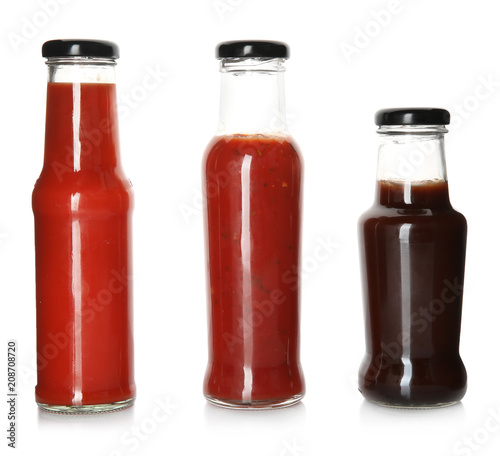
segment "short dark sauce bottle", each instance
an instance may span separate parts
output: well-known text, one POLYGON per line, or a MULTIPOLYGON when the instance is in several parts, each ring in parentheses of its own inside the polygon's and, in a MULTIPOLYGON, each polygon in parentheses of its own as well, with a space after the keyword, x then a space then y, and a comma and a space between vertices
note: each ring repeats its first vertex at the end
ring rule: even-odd
POLYGON ((444 135, 451 116, 447 110, 429 108, 384 109, 377 112, 375 118, 380 138, 378 161, 376 198, 373 206, 360 217, 359 233, 364 302, 366 338, 366 353, 359 371, 359 389, 365 398, 381 405, 400 407, 423 408, 451 405, 461 400, 466 390, 467 375, 459 351, 467 228, 465 217, 451 207, 449 198, 444 151, 444 135))

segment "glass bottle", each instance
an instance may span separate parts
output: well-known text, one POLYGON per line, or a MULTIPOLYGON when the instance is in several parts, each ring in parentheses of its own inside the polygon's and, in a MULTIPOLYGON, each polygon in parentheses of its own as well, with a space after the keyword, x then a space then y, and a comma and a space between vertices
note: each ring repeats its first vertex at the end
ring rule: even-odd
POLYGON ((360 251, 365 305, 366 353, 359 372, 359 389, 366 398, 381 405, 418 408, 446 406, 459 402, 466 392, 466 370, 459 354, 459 344, 466 246, 467 226, 465 218, 451 207, 449 198, 444 151, 444 135, 451 116, 447 110, 427 108, 408 108, 379 110, 375 117, 380 137, 376 197, 373 206, 361 216, 359 224, 360 251))
POLYGON ((75 40, 52 40, 43 45, 42 52, 48 66, 47 102, 44 161, 43 168, 34 188, 32 201, 35 223, 37 338, 37 371, 36 401, 43 410, 70 413, 91 413, 120 409, 132 404, 135 397, 133 370, 132 311, 132 244, 131 221, 133 205, 132 188, 122 169, 119 154, 115 72, 115 61, 119 55, 117 44, 104 41, 75 40))
POLYGON ((286 123, 283 86, 284 62, 290 53, 286 44, 278 42, 254 41, 237 41, 218 44, 217 51, 221 74, 221 94, 219 131, 207 147, 203 162, 203 184, 205 192, 205 217, 209 335, 209 357, 204 386, 204 394, 209 401, 217 405, 234 408, 264 408, 283 407, 297 402, 304 396, 304 383, 299 354, 299 297, 302 161, 298 147, 289 135, 286 123))

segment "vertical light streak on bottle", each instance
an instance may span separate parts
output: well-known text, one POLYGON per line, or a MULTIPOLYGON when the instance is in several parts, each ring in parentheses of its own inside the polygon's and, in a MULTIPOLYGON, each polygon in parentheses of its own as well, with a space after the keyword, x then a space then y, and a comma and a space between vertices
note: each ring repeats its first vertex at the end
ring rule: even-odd
POLYGON ((400 246, 401 278, 401 301, 402 305, 401 314, 402 323, 401 346, 403 369, 403 375, 401 379, 401 395, 404 397, 410 397, 410 383, 412 375, 412 366, 410 358, 411 346, 410 340, 411 322, 411 283, 410 244, 410 234, 411 224, 407 223, 402 225, 399 234, 400 246))
POLYGON ((76 193, 71 196, 72 224, 72 290, 74 305, 74 317, 73 360, 73 382, 74 388, 73 405, 79 406, 82 405, 82 389, 83 385, 82 370, 82 281, 81 258, 81 235, 80 222, 77 212, 79 208, 80 198, 80 193, 76 193))
POLYGON ((241 251, 243 275, 242 290, 243 297, 242 302, 242 316, 243 320, 242 324, 243 328, 244 384, 242 396, 243 401, 250 401, 252 397, 253 378, 252 369, 253 347, 253 327, 247 322, 252 322, 252 313, 251 266, 251 248, 250 225, 250 186, 251 184, 250 175, 252 155, 245 155, 242 165, 241 171, 242 219, 241 246, 241 251))
POLYGON ((81 156, 80 127, 81 119, 81 82, 74 82, 73 85, 73 152, 73 165, 74 171, 81 171, 81 162, 80 164, 81 156))

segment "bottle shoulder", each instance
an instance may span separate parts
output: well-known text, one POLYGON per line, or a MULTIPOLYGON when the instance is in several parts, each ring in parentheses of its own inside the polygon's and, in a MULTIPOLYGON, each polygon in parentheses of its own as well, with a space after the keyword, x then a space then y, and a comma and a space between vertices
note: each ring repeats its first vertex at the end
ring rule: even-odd
POLYGON ((443 207, 421 207, 413 208, 409 207, 403 208, 382 206, 376 203, 362 214, 358 220, 359 228, 371 226, 391 226, 407 224, 416 225, 433 225, 437 226, 441 225, 460 226, 467 229, 467 222, 465 216, 461 213, 455 210, 451 205, 443 207))
POLYGON ((69 174, 60 179, 52 173, 46 173, 42 173, 36 182, 32 194, 32 204, 34 212, 72 211, 76 206, 80 211, 107 210, 113 212, 127 210, 133 207, 134 197, 131 182, 123 174, 109 171, 97 173, 82 172, 69 174))
POLYGON ((87 189, 90 191, 102 191, 130 186, 130 182, 120 166, 88 169, 76 171, 67 167, 63 170, 53 166, 44 166, 35 184, 37 186, 50 188, 54 187, 62 191, 66 190, 71 192, 74 188, 83 189, 87 189))
POLYGON ((284 137, 278 136, 250 135, 233 135, 231 136, 217 136, 212 139, 205 150, 203 162, 207 167, 212 168, 231 163, 238 164, 242 162, 245 157, 250 157, 252 161, 252 166, 265 165, 276 165, 288 162, 302 166, 302 154, 297 144, 293 138, 289 136, 284 137))

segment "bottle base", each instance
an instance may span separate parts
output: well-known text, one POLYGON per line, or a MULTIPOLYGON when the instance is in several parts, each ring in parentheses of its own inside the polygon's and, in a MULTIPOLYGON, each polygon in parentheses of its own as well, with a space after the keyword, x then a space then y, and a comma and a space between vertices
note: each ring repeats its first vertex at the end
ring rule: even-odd
POLYGON ((430 404, 397 404, 380 401, 377 401, 365 398, 369 402, 379 406, 387 408, 400 409, 420 410, 439 409, 449 407, 457 404, 461 402, 459 399, 455 401, 430 404))
POLYGON ((59 414, 76 415, 82 415, 97 414, 118 411, 130 407, 135 402, 135 397, 122 401, 104 404, 94 404, 77 406, 73 405, 70 406, 66 405, 55 405, 45 404, 37 402, 38 407, 46 412, 59 414))
POLYGON ((238 400, 232 400, 217 398, 211 396, 205 395, 205 397, 209 403, 224 408, 238 410, 266 410, 286 408, 294 405, 301 401, 304 396, 304 393, 283 399, 255 400, 248 401, 238 400))

